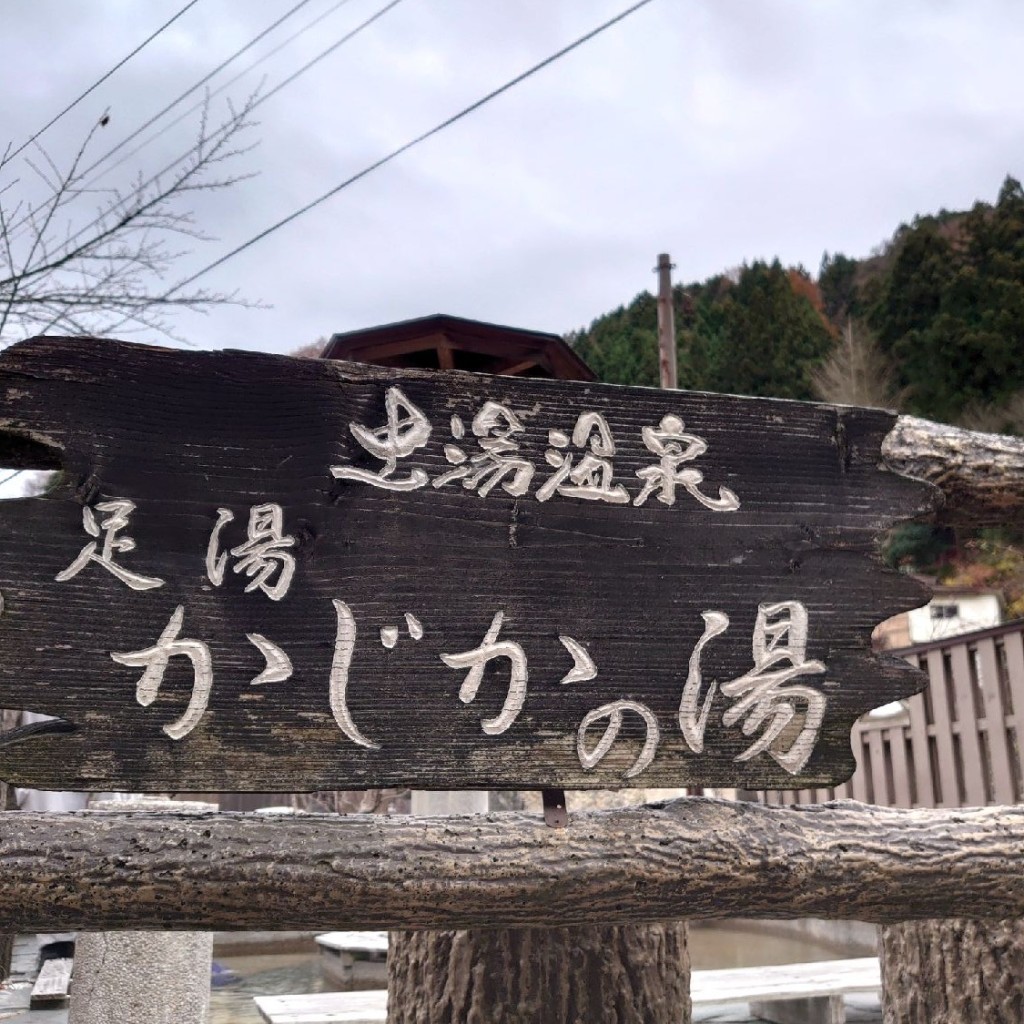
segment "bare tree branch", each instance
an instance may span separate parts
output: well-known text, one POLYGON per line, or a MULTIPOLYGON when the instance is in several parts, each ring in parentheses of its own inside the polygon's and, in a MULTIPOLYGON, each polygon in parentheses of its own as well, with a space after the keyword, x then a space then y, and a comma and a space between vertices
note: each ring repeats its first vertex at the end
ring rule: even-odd
POLYGON ((175 263, 189 251, 167 244, 174 237, 203 242, 210 239, 183 205, 193 194, 230 188, 252 175, 228 173, 222 169, 253 148, 241 139, 253 125, 250 115, 255 94, 239 110, 229 105, 227 117, 212 125, 208 104, 203 108, 197 140, 185 163, 164 178, 139 175, 126 192, 115 189, 98 192, 83 183, 81 167, 99 126, 93 126, 67 168, 62 170, 44 150, 25 161, 46 187, 48 195, 39 202, 14 199, 13 182, 0 191, 0 338, 2 342, 58 328, 73 333, 107 334, 144 328, 172 336, 169 319, 179 309, 201 310, 222 304, 255 305, 231 294, 201 289, 169 295, 164 283, 175 263), (85 204, 101 195, 101 204, 90 221, 85 204))

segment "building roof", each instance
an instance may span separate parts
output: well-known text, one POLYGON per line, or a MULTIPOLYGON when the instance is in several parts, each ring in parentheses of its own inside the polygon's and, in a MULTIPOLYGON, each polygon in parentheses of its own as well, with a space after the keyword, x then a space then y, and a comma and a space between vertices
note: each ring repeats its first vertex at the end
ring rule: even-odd
POLYGON ((431 369, 456 369, 495 374, 589 381, 596 380, 596 374, 558 335, 471 320, 444 314, 435 315, 333 335, 322 353, 322 358, 341 359, 387 366, 416 367, 431 369))

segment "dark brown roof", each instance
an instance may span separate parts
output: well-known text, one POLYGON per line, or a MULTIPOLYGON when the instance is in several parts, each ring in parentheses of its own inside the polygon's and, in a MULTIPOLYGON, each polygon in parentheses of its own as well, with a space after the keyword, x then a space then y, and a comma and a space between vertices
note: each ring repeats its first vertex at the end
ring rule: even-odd
POLYGON ((391 366, 470 370, 484 373, 590 381, 597 380, 594 372, 558 335, 471 320, 443 314, 430 316, 333 335, 322 353, 322 357, 391 366))

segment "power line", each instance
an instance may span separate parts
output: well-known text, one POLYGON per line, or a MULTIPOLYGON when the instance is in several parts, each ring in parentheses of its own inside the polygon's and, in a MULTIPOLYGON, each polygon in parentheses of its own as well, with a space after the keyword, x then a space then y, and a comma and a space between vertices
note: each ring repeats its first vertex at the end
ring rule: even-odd
MULTIPOLYGON (((254 101, 249 108, 248 113, 252 112, 346 42, 353 38, 399 4, 403 0, 391 0, 301 67, 267 93, 254 101)), ((133 187, 133 195, 140 195, 164 175, 201 148, 217 138, 218 134, 231 129, 229 125, 217 130, 209 138, 194 145, 182 155, 171 161, 141 184, 133 187)), ((91 221, 68 236, 63 243, 67 247, 105 219, 106 213, 100 213, 91 221)), ((13 227, 19 228, 30 221, 27 217, 13 227)), ((348 0, 341 0, 342 4, 348 0)))
POLYGON ((292 8, 244 45, 196 83, 189 88, 124 139, 109 150, 81 172, 83 178, 90 174, 110 157, 138 136, 183 100, 202 86, 229 64, 261 40, 282 23, 308 4, 311 0, 300 0, 292 8))
POLYGON ((256 235, 174 286, 160 298, 166 299, 252 246, 411 149, 454 124, 533 75, 584 44, 652 1, 640 0, 634 4, 466 107, 437 125, 394 150, 256 235))
POLYGON ((12 153, 6 154, 0 162, 0 168, 17 156, 84 99, 122 67, 172 24, 200 1, 191 0, 186 5, 142 42, 126 56, 33 135, 16 150, 12 153))
MULTIPOLYGON (((164 135, 195 111, 206 105, 215 97, 229 88, 254 69, 276 55, 282 50, 352 0, 338 0, 333 5, 258 58, 222 85, 208 93, 204 99, 194 104, 152 136, 122 156, 101 173, 108 174, 128 160, 144 148, 164 135)), ((330 51, 330 49, 311 61, 291 77, 292 79, 306 70, 330 51)), ((286 84, 287 80, 272 91, 259 99, 257 103, 262 103, 286 84)), ((164 173, 185 157, 179 158, 158 174, 164 173)))
POLYGON ((384 6, 309 61, 256 101, 254 108, 265 102, 341 46, 399 4, 403 0, 391 0, 384 6))

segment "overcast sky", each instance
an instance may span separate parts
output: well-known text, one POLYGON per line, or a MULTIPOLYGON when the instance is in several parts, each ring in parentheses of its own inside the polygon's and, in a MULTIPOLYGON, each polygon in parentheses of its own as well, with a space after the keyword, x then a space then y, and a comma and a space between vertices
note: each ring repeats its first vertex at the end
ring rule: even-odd
MULTIPOLYGON (((816 271, 824 249, 863 257, 912 215, 993 199, 1007 172, 1024 178, 1024 112, 1020 84, 1024 36, 1024 2, 1010 0, 655 0, 607 32, 211 273, 202 284, 270 304, 263 310, 226 308, 178 318, 176 330, 195 345, 287 351, 332 333, 439 312, 561 333, 579 327, 652 286, 655 255, 668 250, 681 280, 697 280, 747 261, 772 257, 816 271)), ((406 0, 260 107, 251 140, 260 144, 236 166, 258 176, 194 206, 204 230, 217 237, 180 261, 181 275, 201 267, 629 5, 629 0, 406 0)), ((20 144, 183 5, 186 0, 0 0, 2 130, 20 144)), ((67 163, 86 131, 109 108, 111 120, 95 140, 98 157, 294 5, 297 0, 202 0, 41 139, 56 162, 67 163)), ((385 0, 351 0, 214 100, 241 103, 265 75, 265 92, 384 5, 385 0)), ((195 114, 101 179, 100 186, 124 185, 138 171, 151 173, 188 148, 198 128, 195 114)), ((313 0, 210 83, 214 89, 339 1, 313 0)))

